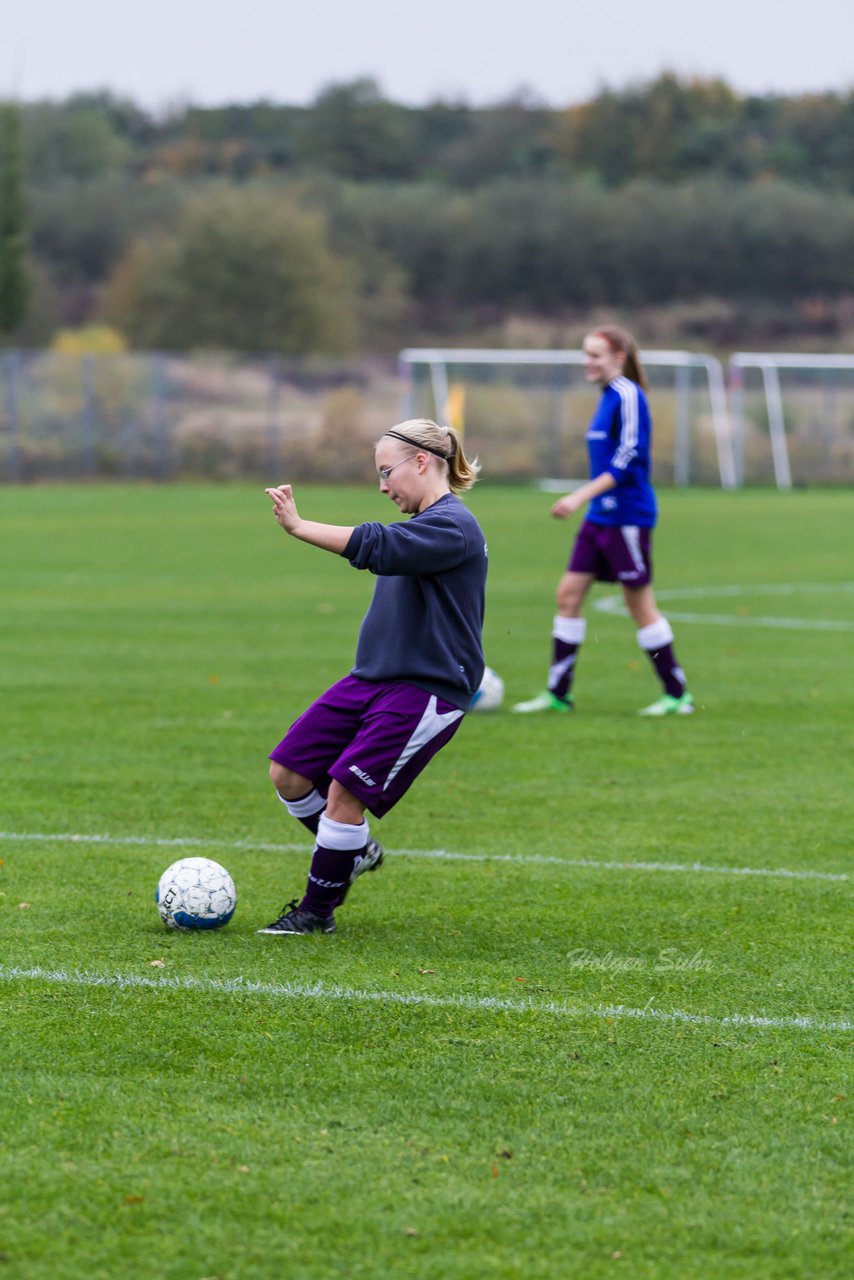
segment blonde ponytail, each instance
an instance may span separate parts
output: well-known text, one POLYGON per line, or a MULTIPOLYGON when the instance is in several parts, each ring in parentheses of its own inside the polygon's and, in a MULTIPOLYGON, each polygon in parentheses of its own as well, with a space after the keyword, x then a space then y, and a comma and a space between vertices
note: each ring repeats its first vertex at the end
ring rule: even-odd
POLYGON ((460 436, 454 428, 440 425, 429 419, 410 419, 399 424, 384 434, 432 454, 447 464, 449 488, 454 492, 461 492, 470 489, 477 479, 481 467, 478 459, 469 460, 465 454, 460 436))

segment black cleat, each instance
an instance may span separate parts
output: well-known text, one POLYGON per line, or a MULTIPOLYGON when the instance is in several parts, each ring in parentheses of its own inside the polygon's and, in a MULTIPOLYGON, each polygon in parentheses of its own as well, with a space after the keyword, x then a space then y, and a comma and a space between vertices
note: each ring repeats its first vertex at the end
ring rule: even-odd
POLYGON ((365 852, 356 864, 350 878, 351 886, 359 876, 368 871, 374 871, 380 867, 384 860, 384 849, 380 842, 373 838, 369 838, 365 852))
POLYGON ((266 927, 255 931, 259 934, 278 936, 301 935, 319 932, 330 934, 336 931, 336 923, 333 915, 326 917, 320 916, 299 907, 297 899, 294 899, 283 907, 282 912, 278 918, 266 927))
POLYGON ((375 838, 369 838, 365 852, 357 862, 351 875, 349 882, 344 888, 335 903, 336 908, 343 904, 351 887, 359 876, 366 872, 378 870, 384 859, 384 848, 375 838))

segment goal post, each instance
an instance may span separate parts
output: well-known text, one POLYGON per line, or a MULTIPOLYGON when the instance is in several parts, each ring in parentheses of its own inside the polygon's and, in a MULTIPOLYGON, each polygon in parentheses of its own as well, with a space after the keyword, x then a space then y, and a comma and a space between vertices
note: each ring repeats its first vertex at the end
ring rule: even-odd
POLYGON ((794 487, 793 462, 798 482, 851 482, 854 477, 854 355, 759 352, 734 352, 728 362, 727 377, 737 483, 766 479, 769 456, 773 482, 783 491, 794 487), (761 390, 754 375, 761 379, 761 390))
MULTIPOLYGON (((578 417, 588 411, 577 372, 585 359, 580 350, 493 349, 477 348, 407 348, 400 352, 399 366, 404 388, 404 417, 431 416, 446 424, 477 428, 477 436, 487 444, 517 428, 516 449, 509 448, 506 438, 493 474, 509 476, 556 474, 574 454, 565 437, 570 430, 583 442, 578 417), (533 447, 525 457, 518 441, 526 435, 533 447), (479 414, 474 414, 476 399, 480 398, 479 414)), ((710 478, 694 456, 703 443, 699 434, 706 428, 713 440, 714 482, 731 489, 738 483, 722 365, 714 356, 683 351, 641 351, 640 358, 656 384, 652 395, 667 398, 668 469, 674 485, 688 485, 699 471, 703 480, 710 478)))

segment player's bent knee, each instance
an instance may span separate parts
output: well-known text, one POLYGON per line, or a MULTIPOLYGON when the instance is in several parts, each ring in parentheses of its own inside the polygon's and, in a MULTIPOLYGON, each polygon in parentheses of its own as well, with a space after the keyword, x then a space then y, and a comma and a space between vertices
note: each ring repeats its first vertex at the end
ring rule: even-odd
POLYGON ((306 780, 296 773, 275 761, 270 762, 269 775, 272 782, 281 795, 288 799, 296 798, 306 791, 306 780))

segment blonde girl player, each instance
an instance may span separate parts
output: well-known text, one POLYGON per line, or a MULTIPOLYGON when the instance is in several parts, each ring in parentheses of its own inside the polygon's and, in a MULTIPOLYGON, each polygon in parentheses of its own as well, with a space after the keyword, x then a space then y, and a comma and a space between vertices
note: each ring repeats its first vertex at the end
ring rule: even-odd
POLYGON ((335 911, 358 876, 382 862, 383 848, 371 838, 365 811, 381 819, 401 798, 430 760, 455 735, 483 676, 484 662, 481 639, 488 551, 478 522, 455 494, 470 488, 477 478, 478 463, 467 459, 455 431, 422 419, 405 421, 384 434, 374 449, 380 489, 408 519, 385 524, 371 521, 354 527, 323 524, 304 519, 298 511, 290 484, 267 489, 276 520, 289 536, 345 558, 352 567, 377 575, 372 602, 362 623, 353 669, 297 718, 271 755, 270 778, 289 812, 313 832, 316 838, 304 897, 288 902, 276 920, 257 932, 280 937, 335 932, 335 911))
POLYGON ((557 614, 553 622, 552 661, 546 690, 512 708, 517 713, 568 712, 573 708, 572 685, 578 653, 587 633, 582 605, 594 581, 619 582, 630 614, 636 626, 638 644, 648 656, 663 688, 660 698, 639 712, 644 716, 688 715, 695 708, 675 653, 671 626, 658 610, 652 586, 651 541, 657 515, 656 499, 650 480, 651 421, 646 392, 647 384, 633 336, 617 325, 607 325, 590 333, 583 342, 585 378, 601 387, 602 395, 586 435, 592 480, 554 504, 551 514, 562 520, 590 504, 574 545, 568 565, 557 587, 557 614))

